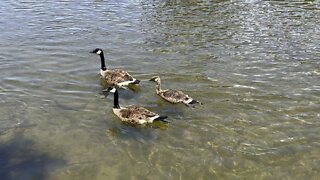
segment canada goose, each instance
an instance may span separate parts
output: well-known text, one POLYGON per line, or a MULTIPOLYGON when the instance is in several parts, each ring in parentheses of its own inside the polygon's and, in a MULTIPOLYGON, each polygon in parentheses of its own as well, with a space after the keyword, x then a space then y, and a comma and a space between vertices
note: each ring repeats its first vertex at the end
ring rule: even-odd
POLYGON ((171 89, 162 90, 161 87, 161 81, 159 76, 155 76, 151 78, 150 81, 152 81, 156 82, 156 93, 164 99, 169 102, 172 103, 176 104, 177 103, 182 103, 188 106, 192 104, 193 104, 197 103, 202 104, 202 103, 193 99, 187 95, 182 92, 182 91, 171 89))
POLYGON ((109 87, 107 92, 110 92, 114 94, 114 100, 113 113, 120 118, 121 121, 131 124, 135 125, 140 124, 138 125, 144 124, 151 123, 154 121, 161 121, 166 122, 168 121, 163 120, 167 118, 167 116, 161 116, 155 113, 150 111, 147 109, 143 107, 134 106, 126 107, 120 107, 118 98, 119 100, 118 90, 114 87, 109 87))
POLYGON ((100 74, 107 84, 114 86, 122 87, 127 86, 130 84, 139 84, 140 82, 141 81, 134 78, 127 72, 121 69, 107 69, 105 63, 104 54, 102 49, 98 48, 97 48, 90 53, 94 53, 100 56, 101 61, 101 65, 100 74))

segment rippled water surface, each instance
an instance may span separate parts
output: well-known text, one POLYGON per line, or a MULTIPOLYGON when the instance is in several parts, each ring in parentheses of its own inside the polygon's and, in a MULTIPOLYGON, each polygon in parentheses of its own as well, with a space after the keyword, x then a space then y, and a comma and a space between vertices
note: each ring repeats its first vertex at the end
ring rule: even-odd
POLYGON ((181 1, 159 0, 87 0, 81 1, 1 0, 0 8, 0 179, 275 179, 318 179, 320 174, 320 18, 320 2, 316 0, 266 1, 255 0, 213 1, 197 0, 181 1), (112 97, 104 93, 98 74, 100 66, 99 57, 88 52, 97 47, 104 48, 108 68, 124 68, 143 82, 136 91, 120 90, 120 104, 124 106, 137 104, 159 113, 168 115, 170 124, 159 124, 152 127, 134 127, 123 124, 112 113, 112 97), (183 105, 171 105, 155 95, 155 84, 146 80, 155 75, 161 75, 164 88, 179 88, 205 105, 189 109, 183 105))

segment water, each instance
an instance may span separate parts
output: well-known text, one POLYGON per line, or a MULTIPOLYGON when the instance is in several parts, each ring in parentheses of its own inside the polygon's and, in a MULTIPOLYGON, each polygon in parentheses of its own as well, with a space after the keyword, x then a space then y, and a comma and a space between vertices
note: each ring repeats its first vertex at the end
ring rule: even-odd
POLYGON ((0 2, 0 140, 0 179, 288 179, 315 179, 319 178, 320 166, 320 103, 320 45, 320 1, 261 1, 257 0, 237 1, 178 1, 152 0, 93 1, 85 0, 80 2, 58 1, 13 1, 5 0, 0 2), (112 97, 102 92, 103 87, 99 81, 99 57, 88 52, 97 47, 104 48, 108 67, 125 69, 143 82, 136 92, 120 91, 120 104, 124 106, 136 104, 169 116, 170 124, 159 128, 126 126, 112 114, 112 97), (155 84, 146 80, 155 75, 161 76, 164 88, 174 88, 183 90, 191 96, 203 102, 203 106, 188 108, 183 105, 172 105, 155 96, 155 84))

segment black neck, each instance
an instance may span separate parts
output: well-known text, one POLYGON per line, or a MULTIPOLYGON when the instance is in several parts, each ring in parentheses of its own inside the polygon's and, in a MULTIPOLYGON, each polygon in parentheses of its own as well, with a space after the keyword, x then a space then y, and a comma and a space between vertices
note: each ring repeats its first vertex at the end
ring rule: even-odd
POLYGON ((113 108, 121 109, 120 108, 118 98, 119 98, 118 91, 116 90, 114 94, 114 104, 113 108))
POLYGON ((101 68, 102 70, 106 70, 106 68, 104 56, 103 52, 100 53, 101 64, 101 68))
POLYGON ((161 84, 160 80, 156 82, 156 91, 157 93, 161 91, 161 84))

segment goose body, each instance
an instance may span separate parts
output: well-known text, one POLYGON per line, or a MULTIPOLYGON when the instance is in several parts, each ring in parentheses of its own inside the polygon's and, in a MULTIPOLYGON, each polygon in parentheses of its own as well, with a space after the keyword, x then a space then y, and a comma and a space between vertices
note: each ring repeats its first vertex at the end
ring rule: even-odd
POLYGON ((103 79, 107 84, 112 86, 123 87, 127 86, 131 84, 139 84, 140 82, 140 80, 138 80, 132 77, 127 71, 120 69, 107 69, 105 63, 104 54, 102 49, 98 48, 97 48, 90 53, 94 53, 100 56, 101 64, 100 74, 103 79))
POLYGON ((190 97, 186 94, 179 90, 171 89, 167 89, 165 90, 161 89, 161 81, 159 76, 155 76, 150 79, 150 81, 156 82, 156 93, 161 97, 167 101, 171 103, 177 104, 178 103, 182 103, 188 106, 197 103, 202 104, 201 102, 197 101, 190 97))
POLYGON ((154 121, 162 121, 167 122, 163 119, 167 118, 167 116, 160 116, 160 115, 149 110, 143 107, 136 106, 124 107, 120 107, 118 99, 118 92, 116 88, 114 88, 110 87, 109 89, 108 87, 108 91, 114 93, 114 100, 113 113, 122 121, 130 124, 137 125, 151 123, 154 121))

